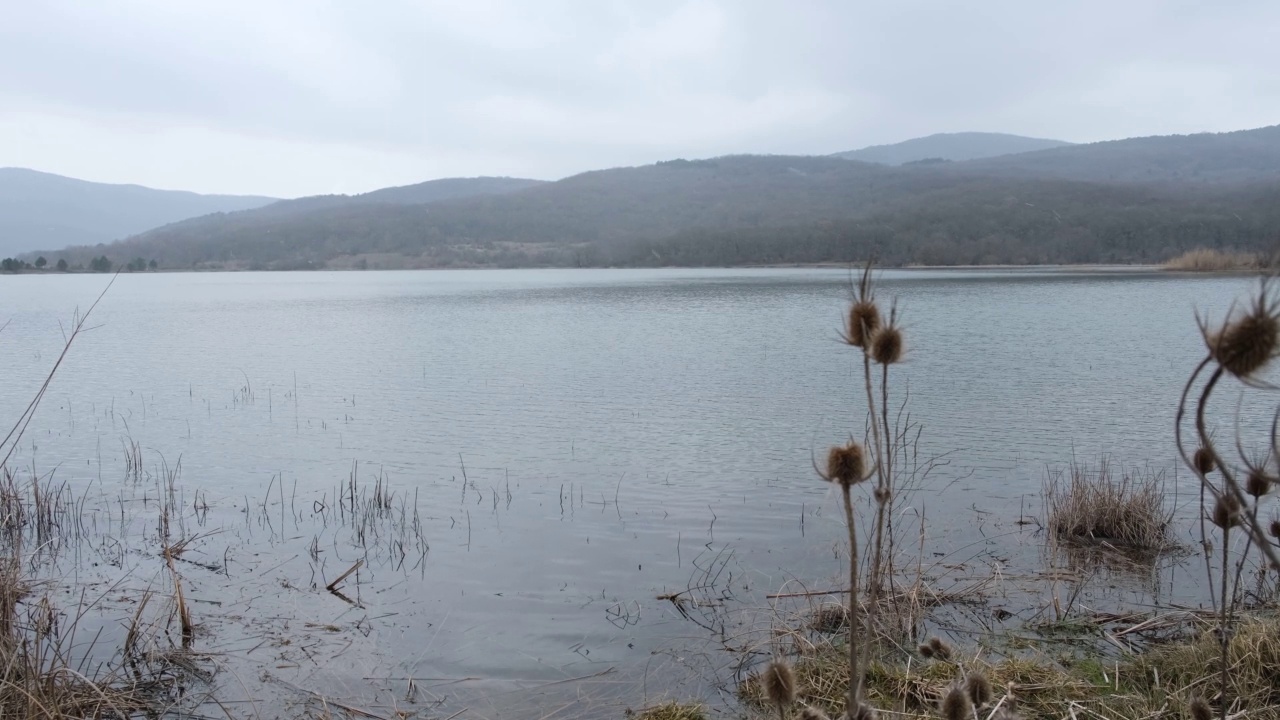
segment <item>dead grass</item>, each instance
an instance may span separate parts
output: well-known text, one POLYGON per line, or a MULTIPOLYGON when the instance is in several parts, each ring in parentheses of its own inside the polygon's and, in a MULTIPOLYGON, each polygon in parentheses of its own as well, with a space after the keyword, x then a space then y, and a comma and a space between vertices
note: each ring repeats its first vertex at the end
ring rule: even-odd
MULTIPOLYGON (((937 717, 937 700, 958 677, 973 671, 982 671, 992 680, 995 701, 1014 706, 1023 718, 1093 717, 1108 720, 1185 716, 1191 699, 1201 696, 1217 706, 1218 657, 1220 647, 1212 630, 1191 639, 1160 645, 1127 661, 1089 659, 1058 662, 1044 645, 1024 657, 1012 657, 990 662, 965 657, 953 663, 926 660, 898 652, 872 663, 868 669, 866 697, 877 708, 898 717, 920 718, 937 717)), ((1238 625, 1230 643, 1231 686, 1227 699, 1229 714, 1244 713, 1252 719, 1280 720, 1280 618, 1251 617, 1238 625)), ((794 661, 801 702, 821 709, 833 717, 843 710, 849 669, 843 646, 835 642, 818 646, 794 661)), ((759 678, 752 674, 738 686, 739 697, 759 718, 775 717, 776 709, 766 703, 759 678)))
POLYGON ((1255 271, 1264 269, 1264 264, 1259 256, 1254 253, 1230 252, 1205 248, 1199 248, 1184 253, 1165 262, 1162 266, 1164 270, 1187 272, 1228 272, 1255 271))
POLYGON ((1044 485, 1044 496, 1047 507, 1047 524, 1052 534, 1057 540, 1068 543, 1110 546, 1122 549, 1158 552, 1171 546, 1170 527, 1172 511, 1165 501, 1163 472, 1136 469, 1115 475, 1109 462, 1104 457, 1095 469, 1074 462, 1067 471, 1050 472, 1044 485))
POLYGON ((704 706, 694 703, 681 703, 673 701, 654 706, 637 712, 628 712, 627 715, 635 720, 707 720, 708 715, 704 706))

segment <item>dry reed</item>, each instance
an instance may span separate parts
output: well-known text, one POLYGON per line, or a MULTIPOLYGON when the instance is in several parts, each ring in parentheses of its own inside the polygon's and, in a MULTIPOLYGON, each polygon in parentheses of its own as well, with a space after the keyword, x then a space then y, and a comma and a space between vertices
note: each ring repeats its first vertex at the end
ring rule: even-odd
POLYGON ((1169 547, 1172 510, 1165 501, 1163 472, 1148 470, 1121 471, 1117 477, 1108 459, 1102 458, 1095 470, 1073 462, 1067 471, 1050 472, 1045 482, 1044 495, 1047 507, 1047 525, 1056 538, 1067 543, 1104 543, 1125 549, 1158 551, 1169 547))
POLYGON ((1262 269, 1265 264, 1257 253, 1233 252, 1204 248, 1199 248, 1188 251, 1165 262, 1162 266, 1164 270, 1186 272, 1231 272, 1254 271, 1262 269))

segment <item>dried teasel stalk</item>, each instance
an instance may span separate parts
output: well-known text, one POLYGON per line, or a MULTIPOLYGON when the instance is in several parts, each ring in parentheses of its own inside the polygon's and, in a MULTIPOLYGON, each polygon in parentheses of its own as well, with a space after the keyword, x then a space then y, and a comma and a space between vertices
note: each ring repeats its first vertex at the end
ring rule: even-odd
POLYGON ((823 479, 843 485, 853 485, 861 482, 867 478, 865 452, 861 444, 851 440, 847 445, 832 447, 828 453, 827 464, 827 472, 823 479))
POLYGON ((928 642, 928 646, 932 652, 932 657, 944 661, 949 661, 953 654, 951 646, 937 636, 933 636, 928 642))
POLYGON ((1245 488, 1246 493, 1255 498, 1258 498, 1266 494, 1271 490, 1272 486, 1275 481, 1262 470, 1257 468, 1254 468, 1249 471, 1246 479, 1245 488))
POLYGON ((940 707, 940 714, 944 720, 970 720, 974 711, 972 703, 967 693, 959 685, 953 685, 943 697, 940 707))
POLYGON ((1280 347, 1280 318, 1277 314, 1277 303, 1271 296, 1267 281, 1264 280, 1260 290, 1243 313, 1226 320, 1222 327, 1212 331, 1202 324, 1202 334, 1211 357, 1227 372, 1241 379, 1249 379, 1275 358, 1280 347))
POLYGON ((779 709, 780 717, 784 715, 786 707, 795 702, 797 693, 796 678, 792 669, 788 663, 782 660, 773 660, 765 670, 762 678, 765 693, 771 703, 779 709))
POLYGON ((974 671, 967 676, 965 683, 965 689, 972 703, 977 707, 981 708, 989 703, 993 694, 993 689, 990 681, 985 674, 980 671, 974 671))
POLYGON ((1201 697, 1196 696, 1189 704, 1189 712, 1193 720, 1211 720, 1212 716, 1212 712, 1207 702, 1201 697))
POLYGON ((888 365, 900 362, 904 349, 904 342, 900 329, 893 326, 886 326, 877 331, 873 336, 871 354, 873 360, 882 365, 888 365))
POLYGON ((1216 466, 1212 454, 1207 448, 1201 447, 1196 450, 1193 457, 1193 462, 1195 470, 1202 475, 1207 475, 1215 470, 1216 466))
POLYGON ((1229 491, 1223 491, 1215 502, 1211 518, 1213 524, 1223 529, 1235 528, 1240 524, 1241 508, 1239 503, 1233 494, 1229 491))
POLYGON ((848 344, 857 347, 867 347, 871 338, 879 328, 881 323, 879 311, 873 300, 867 298, 855 301, 850 307, 845 339, 848 344))

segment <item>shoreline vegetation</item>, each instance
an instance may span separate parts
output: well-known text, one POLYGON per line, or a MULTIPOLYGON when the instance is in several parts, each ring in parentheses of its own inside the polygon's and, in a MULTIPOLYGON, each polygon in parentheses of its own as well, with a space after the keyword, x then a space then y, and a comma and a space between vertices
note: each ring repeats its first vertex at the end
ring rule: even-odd
MULTIPOLYGON (((992 599, 1009 600, 1008 579, 995 567, 984 574, 926 546, 928 520, 913 504, 940 462, 917 454, 921 426, 906 410, 910 398, 893 397, 889 378, 912 346, 896 304, 879 296, 868 264, 846 314, 842 340, 860 360, 851 415, 866 421, 814 462, 815 482, 828 482, 839 497, 848 534, 836 554, 841 586, 827 591, 775 592, 764 624, 721 641, 735 671, 720 692, 736 701, 712 709, 709 698, 671 699, 626 714, 644 720, 700 720, 713 716, 750 718, 1010 720, 1038 718, 1280 718, 1279 516, 1271 497, 1279 484, 1280 452, 1271 439, 1214 438, 1203 411, 1216 390, 1231 381, 1248 390, 1280 351, 1280 300, 1264 281, 1249 305, 1219 323, 1201 322, 1206 354, 1183 390, 1175 433, 1185 464, 1201 484, 1199 547, 1179 547, 1164 474, 1100 460, 1047 474, 1041 510, 1010 523, 1040 528, 1047 568, 1029 578, 1014 613, 992 599), (1214 602, 1210 608, 1159 607, 1114 611, 1086 607, 1080 595, 1102 567, 1149 575, 1163 556, 1179 552, 1202 556, 1214 602), (984 619, 1002 614, 1019 622, 1000 630, 984 619), (941 579, 956 566, 964 584, 944 586, 941 579), (943 612, 960 608, 969 620, 959 624, 943 612)), ((0 716, 61 720, 72 718, 193 717, 193 707, 218 708, 229 718, 259 718, 259 710, 228 709, 215 694, 216 656, 202 649, 219 628, 214 607, 193 610, 184 597, 184 553, 202 533, 185 525, 182 498, 180 467, 143 471, 140 449, 126 456, 126 473, 150 497, 136 519, 161 583, 113 612, 123 630, 118 647, 85 651, 75 632, 80 620, 105 601, 57 587, 31 573, 53 567, 80 542, 102 542, 81 498, 50 475, 19 477, 8 464, 46 390, 97 304, 76 319, 44 384, 0 445, 0 716)), ((322 519, 326 525, 351 526, 351 544, 386 543, 379 553, 427 552, 416 507, 377 483, 359 482, 355 470, 322 519)), ((357 707, 305 690, 306 700, 293 717, 318 718, 433 718, 428 707, 357 707)), ((664 598, 683 614, 728 612, 724 602, 701 602, 692 586, 664 598)), ((343 582, 361 566, 358 562, 320 590, 345 600, 343 582)))
MULTIPOLYGON (((106 262, 95 268, 76 266, 63 269, 16 261, 0 270, 0 275, 28 274, 33 275, 102 274, 116 271, 127 273, 301 272, 334 271, 476 270, 500 270, 655 269, 846 269, 863 264, 858 262, 781 263, 720 265, 641 265, 611 266, 554 265, 509 267, 499 265, 398 267, 350 266, 321 266, 283 270, 242 266, 216 266, 192 268, 173 268, 159 265, 154 262, 121 266, 106 262)), ((958 264, 954 265, 912 264, 884 267, 888 269, 905 271, 970 270, 1022 270, 1063 269, 1081 271, 1214 273, 1223 274, 1256 274, 1272 270, 1275 265, 1262 254, 1197 248, 1159 264, 1130 263, 958 264)))

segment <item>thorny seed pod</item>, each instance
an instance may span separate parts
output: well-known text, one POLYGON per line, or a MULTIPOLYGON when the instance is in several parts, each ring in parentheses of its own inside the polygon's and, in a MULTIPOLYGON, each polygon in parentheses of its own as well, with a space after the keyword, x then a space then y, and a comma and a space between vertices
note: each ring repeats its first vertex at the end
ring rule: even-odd
POLYGON ((1247 493, 1255 498, 1257 498, 1268 493, 1271 488, 1272 481, 1263 471, 1254 469, 1249 472, 1246 480, 1245 489, 1247 493))
POLYGON ((1269 301, 1267 289, 1265 284, 1246 313, 1226 322, 1217 332, 1205 332, 1205 340, 1211 356, 1223 369, 1239 378, 1248 378, 1261 369, 1275 357, 1280 339, 1280 321, 1277 317, 1275 305, 1269 301))
POLYGON ((1212 716, 1212 712, 1207 702, 1201 697, 1196 697, 1190 702, 1189 707, 1190 714, 1193 720, 1211 720, 1212 716))
POLYGON ((1240 522, 1240 505, 1234 495, 1229 490, 1221 493, 1214 506, 1212 517, 1212 522, 1220 528, 1227 529, 1238 526, 1240 522))
POLYGON ((898 363, 901 359, 903 352, 904 344, 901 331, 892 324, 879 329, 872 335, 870 353, 872 360, 882 365, 888 365, 898 363))
POLYGON ((970 698, 959 686, 953 685, 944 696, 940 707, 942 718, 946 720, 970 720, 973 711, 973 707, 970 698))
POLYGON ((928 642, 928 646, 932 651, 934 657, 940 660, 946 661, 950 660, 952 653, 952 648, 938 637, 934 635, 928 642))
POLYGON ((990 682, 986 675, 978 670, 969 674, 966 680, 965 688, 973 704, 978 707, 982 707, 989 703, 993 694, 993 690, 990 682))
POLYGON ((1214 471, 1215 465, 1212 454, 1205 448, 1202 447, 1197 449, 1193 457, 1193 463, 1196 471, 1202 475, 1206 475, 1214 471))
POLYGON ((880 317, 879 310, 871 299, 862 299, 853 303, 849 312, 848 324, 846 339, 849 344, 858 347, 866 347, 870 338, 880 326, 880 317))
POLYGON ((777 706, 788 706, 796 700, 796 678, 789 664, 781 660, 775 660, 769 664, 764 673, 763 680, 765 692, 771 703, 777 706))
POLYGON ((802 708, 800 715, 801 720, 831 720, 823 711, 807 705, 802 708))
POLYGON ((878 714, 875 709, 865 703, 859 703, 855 710, 849 714, 850 720, 877 720, 878 714))
POLYGON ((891 498, 891 491, 886 487, 881 486, 876 488, 874 492, 874 497, 877 503, 882 504, 887 504, 891 498))
POLYGON ((844 447, 837 446, 831 448, 828 455, 827 470, 827 480, 845 485, 857 484, 865 479, 865 458, 862 446, 853 440, 844 447))
POLYGON ((1268 530, 1268 533, 1274 538, 1280 539, 1280 518, 1273 518, 1270 523, 1268 530))
POLYGON ((921 655, 927 659, 934 657, 934 652, 932 647, 926 643, 918 646, 918 651, 921 655))

